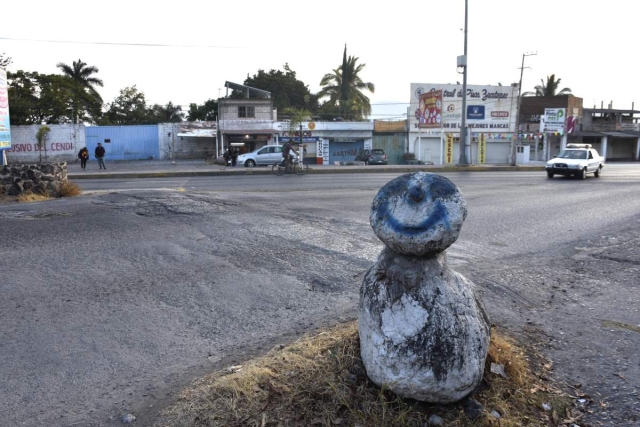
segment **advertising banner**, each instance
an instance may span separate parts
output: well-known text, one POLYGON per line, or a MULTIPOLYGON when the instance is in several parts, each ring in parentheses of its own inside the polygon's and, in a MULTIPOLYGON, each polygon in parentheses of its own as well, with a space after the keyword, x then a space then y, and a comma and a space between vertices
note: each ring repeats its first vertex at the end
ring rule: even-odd
POLYGON ((479 150, 478 155, 479 163, 482 164, 486 163, 486 155, 487 135, 483 133, 479 135, 479 150))
POLYGON ((424 93, 420 95, 420 101, 419 108, 416 112, 419 128, 438 128, 442 127, 442 90, 436 90, 430 92, 424 93))
POLYGON ((448 164, 452 164, 453 162, 453 147, 454 137, 452 133, 447 133, 445 136, 445 163, 448 164))
POLYGON ((427 100, 430 104, 440 99, 441 122, 435 126, 445 132, 456 132, 460 130, 463 114, 466 114, 467 125, 472 132, 506 133, 515 131, 515 120, 517 105, 517 86, 498 86, 468 85, 466 95, 467 110, 462 112, 462 102, 463 98, 462 85, 422 83, 411 83, 411 112, 409 125, 412 132, 419 128, 432 127, 431 123, 425 127, 427 120, 424 113, 425 106, 423 101, 427 100))
POLYGON ((544 133, 558 132, 562 134, 565 130, 566 112, 566 108, 545 108, 545 115, 541 118, 540 127, 540 131, 544 133))
POLYGON ((10 123, 9 112, 8 87, 6 70, 0 68, 0 150, 11 149, 10 123))

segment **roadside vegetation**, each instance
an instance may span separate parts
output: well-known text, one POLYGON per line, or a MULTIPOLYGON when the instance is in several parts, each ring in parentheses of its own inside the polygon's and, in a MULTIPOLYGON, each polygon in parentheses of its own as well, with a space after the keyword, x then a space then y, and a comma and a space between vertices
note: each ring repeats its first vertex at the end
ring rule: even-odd
MULTIPOLYGON (((17 202, 20 203, 28 203, 45 201, 55 199, 47 194, 35 192, 28 190, 17 196, 10 196, 6 194, 0 193, 0 204, 5 204, 17 202)), ((82 191, 79 185, 70 181, 66 181, 61 186, 59 192, 59 197, 62 198, 75 197, 81 195, 82 191)))
POLYGON ((316 426, 391 427, 439 425, 460 427, 483 426, 515 427, 520 426, 556 426, 573 425, 580 417, 581 413, 575 409, 572 398, 548 381, 545 376, 550 364, 533 353, 528 354, 494 329, 482 386, 469 400, 450 405, 432 405, 401 398, 390 391, 376 386, 368 380, 359 355, 357 324, 353 322, 303 338, 288 346, 278 346, 265 355, 241 365, 233 366, 195 381, 190 388, 183 391, 174 405, 165 409, 157 427, 236 426, 273 427, 278 426, 298 427, 316 426), (472 413, 474 404, 477 414, 472 413), (478 411, 478 401, 482 406, 478 411))

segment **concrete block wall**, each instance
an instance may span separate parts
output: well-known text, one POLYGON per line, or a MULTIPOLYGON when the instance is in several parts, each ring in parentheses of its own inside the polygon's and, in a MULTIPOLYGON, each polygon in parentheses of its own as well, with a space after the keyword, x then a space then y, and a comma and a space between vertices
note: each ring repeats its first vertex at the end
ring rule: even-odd
MULTIPOLYGON (((158 125, 160 159, 172 160, 172 150, 175 146, 175 159, 206 159, 215 155, 216 149, 216 138, 212 137, 194 137, 178 136, 179 133, 186 132, 186 128, 198 128, 198 124, 188 123, 162 123, 158 125)), ((211 122, 202 122, 203 126, 207 125, 212 126, 211 122)))
MULTIPOLYGON (((74 162, 78 160, 77 155, 78 151, 86 145, 84 125, 65 124, 61 125, 46 125, 51 129, 46 140, 46 150, 42 148, 42 161, 47 163, 56 162, 74 162)), ((22 164, 37 163, 40 161, 40 150, 37 144, 37 140, 36 135, 41 126, 39 125, 31 125, 27 126, 11 126, 12 149, 6 152, 8 164, 24 163, 22 164)))

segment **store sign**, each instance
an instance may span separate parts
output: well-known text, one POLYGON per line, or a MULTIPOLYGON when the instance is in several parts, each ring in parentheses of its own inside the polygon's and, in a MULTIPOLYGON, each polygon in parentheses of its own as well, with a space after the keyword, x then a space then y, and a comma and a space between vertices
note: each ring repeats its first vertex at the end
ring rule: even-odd
POLYGON ((479 159, 478 159, 480 164, 482 164, 486 163, 486 159, 487 139, 487 135, 483 133, 482 132, 479 136, 479 159))
POLYGON ((442 90, 436 90, 421 94, 419 107, 416 111, 416 117, 418 120, 418 128, 438 128, 442 127, 442 90))
POLYGON ((467 119, 472 120, 484 120, 485 118, 485 106, 481 105, 469 105, 471 106, 467 106, 467 119))
POLYGON ((0 150, 11 149, 11 141, 10 126, 9 109, 8 88, 6 71, 4 69, 0 69, 0 150))
POLYGON ((540 125, 540 131, 544 133, 549 133, 553 132, 564 133, 565 129, 566 115, 566 109, 562 108, 546 108, 545 113, 541 120, 540 125))
POLYGON ((454 137, 452 133, 447 133, 445 137, 445 163, 448 164, 452 164, 453 162, 453 145, 454 137))
POLYGON ((617 123, 616 126, 616 130, 619 131, 639 131, 640 129, 640 125, 637 123, 626 123, 622 122, 624 123, 617 123))
POLYGON ((318 157, 322 157, 324 166, 329 164, 329 140, 327 139, 319 139, 316 144, 316 152, 318 157))
MULTIPOLYGON (((469 85, 465 94, 467 107, 467 111, 463 111, 462 106, 463 94, 462 85, 412 83, 411 88, 411 111, 415 111, 410 117, 410 129, 425 128, 423 122, 424 101, 430 92, 441 93, 441 125, 437 127, 443 131, 460 131, 463 114, 467 114, 466 118, 471 121, 466 124, 473 132, 515 132, 515 122, 517 103, 517 88, 510 86, 491 86, 469 85)), ((432 99, 437 95, 431 95, 432 99)))
MULTIPOLYGON (((278 137, 279 142, 286 143, 284 142, 300 143, 300 136, 296 136, 292 137, 288 136, 278 137)), ((303 136, 302 141, 304 143, 313 143, 318 141, 320 137, 303 136)))

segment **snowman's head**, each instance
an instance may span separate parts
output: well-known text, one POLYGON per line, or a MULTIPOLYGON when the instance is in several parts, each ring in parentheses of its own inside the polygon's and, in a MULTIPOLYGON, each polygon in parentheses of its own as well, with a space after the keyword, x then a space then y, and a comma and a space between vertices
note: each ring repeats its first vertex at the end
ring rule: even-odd
POLYGON ((406 255, 427 256, 443 251, 456 241, 467 214, 466 203, 458 188, 449 179, 432 173, 419 172, 403 175, 391 181, 381 188, 373 201, 370 217, 370 223, 376 235, 388 246, 395 251, 406 255))

